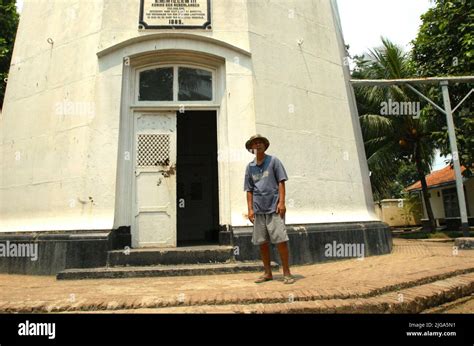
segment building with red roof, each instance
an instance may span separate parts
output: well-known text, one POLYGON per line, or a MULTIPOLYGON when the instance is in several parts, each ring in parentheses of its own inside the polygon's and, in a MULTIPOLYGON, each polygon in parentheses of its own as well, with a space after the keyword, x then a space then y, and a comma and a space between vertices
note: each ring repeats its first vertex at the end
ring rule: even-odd
MULTIPOLYGON (((441 169, 433 172, 426 176, 426 180, 428 187, 430 201, 434 216, 438 226, 447 225, 449 230, 460 226, 460 215, 458 199, 456 188, 455 175, 454 168, 449 165, 441 169)), ((474 225, 474 177, 463 177, 464 192, 465 194, 467 211, 470 225, 474 225)), ((421 181, 418 181, 404 189, 408 192, 421 194, 421 181)), ((428 219, 425 204, 423 198, 421 198, 423 203, 424 219, 428 219)), ((466 170, 466 167, 461 166, 461 171, 463 174, 466 170)))

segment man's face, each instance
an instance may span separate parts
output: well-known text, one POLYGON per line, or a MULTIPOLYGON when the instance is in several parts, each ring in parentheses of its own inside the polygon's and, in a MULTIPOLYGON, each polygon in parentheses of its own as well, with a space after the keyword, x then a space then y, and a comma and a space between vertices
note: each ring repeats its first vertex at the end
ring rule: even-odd
POLYGON ((255 139, 252 143, 251 149, 252 147, 252 152, 255 154, 259 153, 264 152, 266 148, 265 149, 265 144, 263 140, 259 139, 255 139))

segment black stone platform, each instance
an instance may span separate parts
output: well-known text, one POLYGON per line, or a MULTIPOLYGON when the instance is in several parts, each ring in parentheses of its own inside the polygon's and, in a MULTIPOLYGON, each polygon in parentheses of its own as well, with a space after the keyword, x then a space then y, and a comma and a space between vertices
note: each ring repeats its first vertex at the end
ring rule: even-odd
MULTIPOLYGON (((0 257, 0 273, 39 275, 54 275, 68 269, 80 270, 85 269, 101 270, 105 268, 117 266, 143 266, 218 263, 226 265, 233 261, 242 262, 260 262, 259 248, 251 243, 252 227, 232 227, 227 225, 222 227, 219 236, 220 245, 159 250, 131 249, 130 227, 122 227, 117 230, 107 231, 77 231, 18 233, 0 233, 0 243, 27 244, 38 244, 38 257, 36 261, 22 257, 0 257)), ((367 222, 287 225, 290 242, 290 264, 306 264, 345 259, 352 256, 327 256, 327 245, 363 246, 363 257, 387 254, 392 251, 392 238, 389 226, 381 221, 367 222)), ((280 264, 280 259, 275 248, 272 246, 272 259, 280 264)), ((140 275, 158 273, 158 269, 154 271, 138 271, 140 275)), ((188 273, 198 273, 200 270, 184 270, 188 273)))
POLYGON ((58 272, 68 268, 92 268, 105 266, 107 262, 107 252, 116 249, 122 249, 131 244, 131 239, 129 227, 125 227, 112 231, 55 231, 33 232, 0 233, 0 244, 4 245, 23 246, 26 244, 37 246, 37 260, 28 257, 0 256, 0 273, 20 274, 29 275, 56 275, 58 272))
POLYGON ((140 266, 163 265, 192 264, 223 263, 234 260, 233 247, 229 246, 208 245, 206 246, 195 246, 172 248, 146 249, 148 248, 136 249, 114 250, 108 252, 107 267, 124 266, 140 266))
POLYGON ((58 272, 66 268, 72 268, 76 267, 85 268, 91 268, 106 265, 107 252, 110 248, 111 244, 110 232, 98 231, 65 231, 63 232, 5 233, 0 234, 0 243, 13 247, 28 245, 34 245, 37 249, 37 260, 30 257, 17 257, 13 256, 5 257, 0 257, 0 273, 36 275, 54 275, 58 272))
MULTIPOLYGON (((338 260, 356 257, 349 254, 342 256, 327 256, 327 251, 328 247, 341 246, 348 248, 355 247, 363 248, 364 252, 362 256, 366 257, 391 253, 392 249, 392 236, 390 228, 388 224, 378 221, 370 222, 331 223, 323 224, 315 224, 287 225, 287 231, 289 239, 290 255, 290 264, 307 264, 338 260)), ((234 227, 232 231, 233 233, 233 245, 235 247, 235 259, 241 261, 251 261, 260 259, 259 249, 251 243, 252 233, 253 227, 234 227)), ((274 245, 272 248, 272 259, 280 263, 279 255, 274 245)))

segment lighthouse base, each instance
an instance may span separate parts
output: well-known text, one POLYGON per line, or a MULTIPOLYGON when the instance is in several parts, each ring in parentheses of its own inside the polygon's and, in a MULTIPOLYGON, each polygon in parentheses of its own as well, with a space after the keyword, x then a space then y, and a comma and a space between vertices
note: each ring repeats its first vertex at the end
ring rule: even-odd
MULTIPOLYGON (((355 258, 362 259, 366 257, 391 253, 392 249, 392 238, 390 227, 385 223, 379 221, 314 224, 294 225, 286 225, 289 238, 290 264, 309 264, 344 259, 355 258)), ((253 261, 260 258, 259 247, 251 243, 253 227, 235 227, 231 230, 236 260, 243 261, 253 261)), ((272 245, 272 260, 281 264, 276 247, 272 245)))
MULTIPOLYGON (((81 269, 110 267, 113 253, 119 251, 130 251, 131 245, 130 227, 123 227, 110 231, 77 231, 18 233, 5 233, 0 235, 3 254, 0 258, 0 273, 35 275, 54 275, 67 269, 81 269)), ((388 254, 392 249, 392 238, 389 226, 379 221, 369 222, 287 225, 290 251, 290 264, 307 264, 353 258, 362 259, 369 256, 388 254)), ((219 234, 219 244, 213 245, 219 249, 228 249, 230 262, 260 262, 260 248, 251 243, 253 227, 221 226, 219 234)), ((198 258, 199 247, 190 247, 186 258, 198 258)), ((272 261, 281 264, 276 248, 272 245, 272 261)), ((184 258, 177 253, 175 263, 181 263, 184 258)), ((161 265, 168 265, 158 258, 153 258, 161 265)), ((133 262, 134 265, 149 265, 149 263, 133 262)), ((133 256, 124 256, 131 260, 133 256)))

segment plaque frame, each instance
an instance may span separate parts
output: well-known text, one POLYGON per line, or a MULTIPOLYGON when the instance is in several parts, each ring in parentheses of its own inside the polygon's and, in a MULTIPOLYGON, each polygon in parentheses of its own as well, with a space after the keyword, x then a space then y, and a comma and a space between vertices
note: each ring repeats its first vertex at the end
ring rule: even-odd
POLYGON ((211 7, 211 0, 207 0, 208 7, 207 10, 207 20, 204 24, 200 26, 190 25, 149 25, 145 22, 144 17, 144 4, 145 0, 140 0, 140 7, 139 26, 139 30, 162 29, 202 29, 209 30, 212 28, 211 7))

